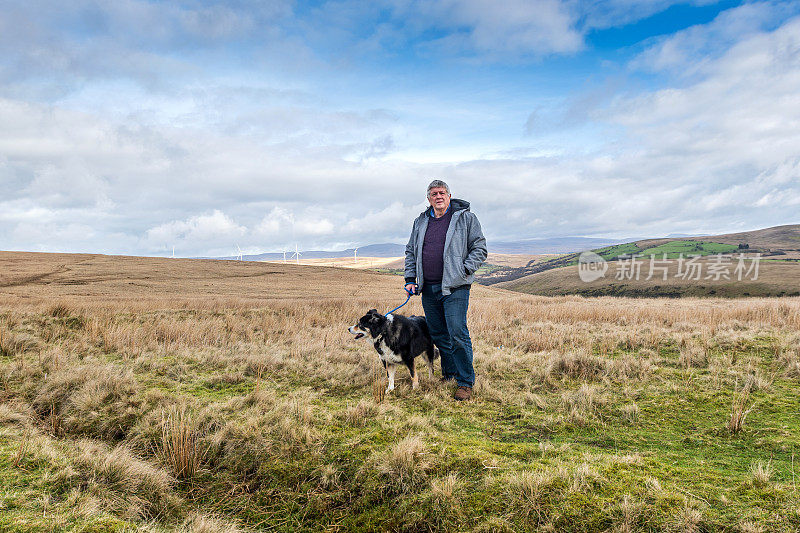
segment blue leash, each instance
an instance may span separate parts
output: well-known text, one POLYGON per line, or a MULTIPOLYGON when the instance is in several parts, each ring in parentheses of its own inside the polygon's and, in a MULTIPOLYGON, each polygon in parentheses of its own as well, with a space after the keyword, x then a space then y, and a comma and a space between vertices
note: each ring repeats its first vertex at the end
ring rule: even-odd
POLYGON ((408 302, 413 295, 413 293, 412 292, 408 292, 408 294, 407 298, 405 302, 399 306, 387 312, 384 316, 387 316, 397 310, 401 308, 408 303, 408 302))

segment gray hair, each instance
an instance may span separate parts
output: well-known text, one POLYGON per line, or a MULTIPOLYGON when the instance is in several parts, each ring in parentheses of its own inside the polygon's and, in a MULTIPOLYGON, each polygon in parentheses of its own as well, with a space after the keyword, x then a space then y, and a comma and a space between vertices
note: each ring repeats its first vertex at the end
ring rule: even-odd
POLYGON ((449 186, 444 181, 440 180, 433 180, 428 186, 426 195, 429 195, 431 189, 436 188, 444 188, 449 196, 451 194, 449 186))

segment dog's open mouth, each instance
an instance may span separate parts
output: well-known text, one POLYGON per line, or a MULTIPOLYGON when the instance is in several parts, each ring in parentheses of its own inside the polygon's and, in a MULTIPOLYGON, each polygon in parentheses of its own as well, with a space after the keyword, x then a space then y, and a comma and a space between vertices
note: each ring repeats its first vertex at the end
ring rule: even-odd
POLYGON ((356 325, 350 326, 348 329, 349 333, 353 334, 356 340, 364 337, 366 333, 362 328, 361 329, 357 323, 356 325))

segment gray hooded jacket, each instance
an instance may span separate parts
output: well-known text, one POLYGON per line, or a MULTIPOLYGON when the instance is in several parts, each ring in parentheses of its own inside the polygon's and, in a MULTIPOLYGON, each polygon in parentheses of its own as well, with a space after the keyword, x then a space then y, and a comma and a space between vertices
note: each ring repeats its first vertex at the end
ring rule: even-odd
MULTIPOLYGON (((453 288, 474 283, 474 273, 482 264, 487 256, 486 240, 476 215, 470 211, 470 202, 453 198, 450 204, 453 214, 445 237, 443 264, 442 295, 449 295, 453 288)), ((429 207, 415 219, 410 237, 405 252, 405 278, 407 283, 417 283, 421 291, 424 278, 422 270, 422 249, 431 209, 429 207)))

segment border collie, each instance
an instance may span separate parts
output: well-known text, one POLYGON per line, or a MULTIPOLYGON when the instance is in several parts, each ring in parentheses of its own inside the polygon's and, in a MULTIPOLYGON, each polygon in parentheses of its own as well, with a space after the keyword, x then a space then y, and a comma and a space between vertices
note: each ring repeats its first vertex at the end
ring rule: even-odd
POLYGON ((383 315, 375 309, 371 309, 354 325, 349 327, 348 331, 358 339, 363 337, 370 338, 387 372, 388 380, 387 392, 394 390, 394 378, 397 365, 402 363, 408 367, 412 378, 412 388, 416 389, 418 385, 418 375, 415 369, 415 358, 422 353, 428 367, 429 377, 433 378, 433 361, 439 356, 438 349, 434 347, 424 316, 383 315))

